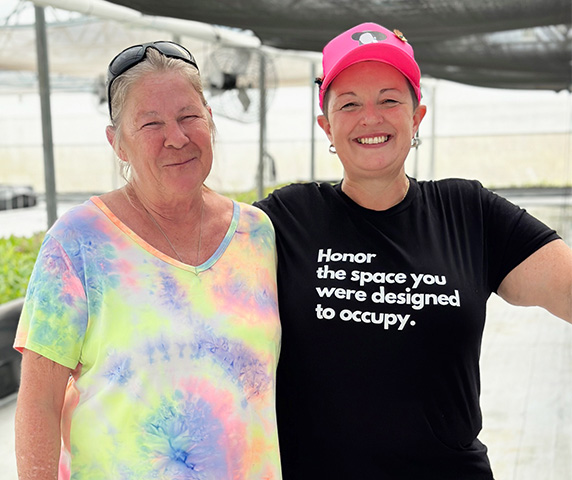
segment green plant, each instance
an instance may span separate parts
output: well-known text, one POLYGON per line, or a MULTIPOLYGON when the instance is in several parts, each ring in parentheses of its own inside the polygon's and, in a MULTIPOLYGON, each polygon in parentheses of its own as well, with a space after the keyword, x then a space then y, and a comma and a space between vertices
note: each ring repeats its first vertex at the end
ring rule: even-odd
POLYGON ((0 304, 2 304, 25 295, 30 276, 42 242, 45 233, 38 233, 31 237, 20 237, 12 236, 8 238, 0 238, 0 257, 2 260, 0 264, 0 304))

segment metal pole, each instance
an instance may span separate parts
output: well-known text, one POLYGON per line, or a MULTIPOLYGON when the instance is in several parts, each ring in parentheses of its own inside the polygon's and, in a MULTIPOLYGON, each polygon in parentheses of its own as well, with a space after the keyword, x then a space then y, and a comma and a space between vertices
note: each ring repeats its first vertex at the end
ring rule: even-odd
POLYGON ((50 96, 48 51, 47 46, 46 26, 44 12, 44 8, 35 5, 35 17, 37 60, 40 99, 41 107, 41 115, 43 142, 44 170, 47 214, 47 228, 49 229, 57 219, 57 209, 53 147, 50 96))
POLYGON ((437 80, 435 79, 432 85, 431 105, 432 115, 431 138, 432 138, 431 145, 430 168, 429 175, 429 179, 431 180, 435 179, 435 163, 436 141, 436 104, 437 84, 437 80))
POLYGON ((315 86, 314 81, 316 77, 316 67, 314 61, 311 64, 311 93, 312 91, 311 100, 311 146, 310 177, 310 181, 315 181, 315 132, 316 114, 315 110, 316 98, 316 90, 315 86))
POLYGON ((415 146, 414 158, 414 162, 413 177, 418 180, 419 158, 419 146, 420 142, 419 137, 419 131, 418 129, 414 137, 418 140, 415 146))
POLYGON ((265 80, 266 72, 266 61, 264 53, 261 51, 259 52, 260 58, 260 78, 259 82, 260 98, 259 125, 259 161, 257 177, 257 193, 258 199, 262 199, 264 196, 264 162, 266 138, 266 84, 265 80))

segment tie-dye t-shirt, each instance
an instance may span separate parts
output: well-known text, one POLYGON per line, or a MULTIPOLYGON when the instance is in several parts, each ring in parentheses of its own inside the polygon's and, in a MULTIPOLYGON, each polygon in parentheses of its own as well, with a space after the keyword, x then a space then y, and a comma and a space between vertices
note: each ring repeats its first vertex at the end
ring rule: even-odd
POLYGON ((32 275, 14 347, 28 349, 74 370, 79 363, 82 371, 68 385, 62 419, 63 448, 60 463, 60 479, 132 479, 247 480, 281 478, 275 414, 275 372, 280 345, 280 327, 277 308, 274 231, 266 215, 254 207, 235 202, 232 222, 222 243, 210 259, 198 267, 185 265, 159 252, 122 224, 96 196, 64 214, 47 234, 32 275))

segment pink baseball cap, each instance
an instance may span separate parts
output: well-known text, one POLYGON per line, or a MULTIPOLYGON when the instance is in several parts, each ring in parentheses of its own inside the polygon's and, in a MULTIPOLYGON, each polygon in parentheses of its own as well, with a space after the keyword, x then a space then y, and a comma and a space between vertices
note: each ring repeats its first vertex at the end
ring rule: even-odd
POLYGON ((363 61, 377 61, 391 65, 403 74, 411 84, 419 102, 421 98, 420 83, 420 69, 414 58, 413 49, 401 32, 397 30, 391 31, 375 23, 363 23, 344 32, 333 39, 324 47, 322 60, 323 72, 322 82, 319 91, 319 97, 320 107, 323 108, 323 100, 324 94, 331 82, 345 69, 350 66, 363 61))

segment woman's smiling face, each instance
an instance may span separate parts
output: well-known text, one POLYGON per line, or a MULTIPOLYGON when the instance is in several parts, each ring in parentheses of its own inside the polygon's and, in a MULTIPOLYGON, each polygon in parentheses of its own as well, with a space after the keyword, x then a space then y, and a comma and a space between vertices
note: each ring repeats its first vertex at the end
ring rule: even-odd
POLYGON ((124 113, 124 125, 119 147, 120 158, 130 163, 133 171, 133 180, 137 182, 140 188, 156 189, 162 193, 174 195, 188 193, 189 189, 202 184, 210 172, 213 158, 211 126, 209 117, 211 113, 191 84, 183 75, 176 73, 156 73, 145 76, 132 86, 127 97, 124 113))
POLYGON ((323 115, 318 118, 319 123, 336 149, 338 155, 344 167, 345 177, 357 180, 363 177, 370 178, 401 170, 411 146, 411 140, 417 130, 426 110, 422 105, 415 109, 408 81, 397 69, 381 62, 367 61, 355 64, 342 71, 334 80, 328 89, 327 118, 323 115))

